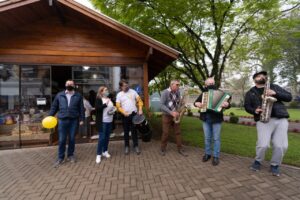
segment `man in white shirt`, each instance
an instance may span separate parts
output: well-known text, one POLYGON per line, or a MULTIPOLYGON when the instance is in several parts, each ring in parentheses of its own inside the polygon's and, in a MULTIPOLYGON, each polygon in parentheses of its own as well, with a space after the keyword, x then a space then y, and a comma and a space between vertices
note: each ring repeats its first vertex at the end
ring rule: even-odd
POLYGON ((132 119, 137 113, 141 115, 143 113, 142 109, 143 103, 140 97, 137 93, 137 92, 132 89, 130 89, 127 81, 125 80, 121 80, 119 84, 121 91, 117 94, 116 101, 116 106, 119 112, 122 113, 123 117, 124 138, 125 144, 125 155, 129 154, 129 131, 131 131, 131 134, 134 148, 135 152, 139 155, 140 154, 140 150, 138 146, 138 139, 137 132, 133 123, 132 124, 132 119))

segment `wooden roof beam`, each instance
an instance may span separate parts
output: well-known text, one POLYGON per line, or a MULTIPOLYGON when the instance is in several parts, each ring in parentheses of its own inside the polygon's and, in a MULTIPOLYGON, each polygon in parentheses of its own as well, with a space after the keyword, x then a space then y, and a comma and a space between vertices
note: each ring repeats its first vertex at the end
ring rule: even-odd
POLYGON ((22 6, 36 2, 41 1, 39 0, 19 0, 21 1, 16 1, 12 2, 12 1, 5 2, 5 1, 0 4, 0 12, 6 11, 9 10, 22 6))

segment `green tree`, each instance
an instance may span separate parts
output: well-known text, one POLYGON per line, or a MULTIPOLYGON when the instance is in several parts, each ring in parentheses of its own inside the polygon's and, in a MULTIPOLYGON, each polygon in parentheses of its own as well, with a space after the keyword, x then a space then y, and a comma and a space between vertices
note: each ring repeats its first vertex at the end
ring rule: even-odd
POLYGON ((155 92, 159 92, 159 96, 161 91, 169 87, 170 83, 171 80, 183 80, 182 84, 183 83, 184 84, 188 83, 183 79, 182 79, 181 74, 173 68, 172 67, 168 67, 165 69, 153 79, 149 85, 149 93, 152 94, 155 92))
POLYGON ((291 87, 292 93, 294 95, 299 95, 299 84, 298 79, 300 79, 300 30, 300 26, 298 26, 295 30, 288 33, 287 36, 288 43, 286 43, 283 47, 283 58, 279 63, 277 67, 277 68, 280 72, 279 75, 284 79, 282 80, 286 80, 291 87))
POLYGON ((251 37, 251 42, 249 37, 244 36, 239 39, 239 43, 240 45, 235 48, 232 53, 232 57, 226 73, 229 73, 229 70, 233 71, 237 74, 246 70, 239 68, 242 66, 249 68, 249 76, 255 71, 262 69, 268 71, 269 77, 272 83, 279 80, 279 83, 287 82, 292 86, 297 84, 297 75, 299 75, 299 65, 297 61, 299 58, 299 41, 297 42, 300 36, 299 27, 300 20, 299 13, 299 9, 293 9, 293 7, 280 12, 282 16, 277 19, 272 21, 272 26, 264 30, 256 31, 256 34, 251 37))
POLYGON ((170 0, 92 0, 93 4, 104 13, 120 21, 125 24, 138 30, 182 52, 178 61, 173 63, 172 67, 185 75, 203 90, 203 80, 214 75, 217 84, 219 87, 227 61, 230 57, 233 50, 239 43, 239 39, 243 37, 250 38, 258 32, 262 34, 267 32, 262 31, 272 27, 273 22, 282 16, 280 9, 283 2, 290 4, 294 4, 293 9, 298 7, 297 1, 263 0, 259 1, 253 0, 170 0))

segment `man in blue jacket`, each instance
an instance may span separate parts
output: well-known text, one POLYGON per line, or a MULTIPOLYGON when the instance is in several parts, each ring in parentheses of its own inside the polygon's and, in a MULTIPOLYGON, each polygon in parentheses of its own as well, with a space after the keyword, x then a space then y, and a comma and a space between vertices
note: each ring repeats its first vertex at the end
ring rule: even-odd
POLYGON ((58 93, 55 98, 52 104, 49 115, 54 116, 58 112, 57 116, 59 120, 58 126, 59 142, 58 154, 58 158, 54 166, 54 167, 58 167, 59 165, 63 163, 65 156, 67 133, 69 136, 69 140, 67 156, 68 160, 72 163, 75 163, 74 150, 75 152, 75 135, 78 125, 78 123, 83 126, 84 117, 85 119, 83 100, 82 96, 77 92, 75 92, 75 84, 73 80, 67 80, 65 85, 67 90, 58 93))

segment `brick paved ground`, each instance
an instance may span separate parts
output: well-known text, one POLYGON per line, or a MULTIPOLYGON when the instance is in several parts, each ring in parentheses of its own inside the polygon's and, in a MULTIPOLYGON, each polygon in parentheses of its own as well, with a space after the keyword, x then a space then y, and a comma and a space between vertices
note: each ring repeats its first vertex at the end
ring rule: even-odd
POLYGON ((240 199, 244 200, 251 199, 300 199, 300 169, 287 166, 282 167, 283 176, 279 177, 272 177, 268 171, 268 165, 266 162, 261 172, 251 172, 248 168, 253 159, 222 154, 220 166, 212 167, 211 163, 202 163, 201 158, 203 150, 198 148, 186 147, 186 152, 190 155, 185 158, 176 152, 173 144, 168 147, 168 151, 165 157, 160 156, 158 149, 159 143, 154 141, 150 143, 142 143, 142 154, 138 156, 132 153, 128 156, 123 155, 123 143, 119 141, 110 142, 111 159, 103 160, 99 166, 95 162, 96 144, 81 144, 76 146, 78 160, 76 164, 67 163, 56 169, 52 167, 56 156, 57 147, 38 148, 0 151, 0 199, 117 199, 185 199, 189 200, 200 199, 240 199))

